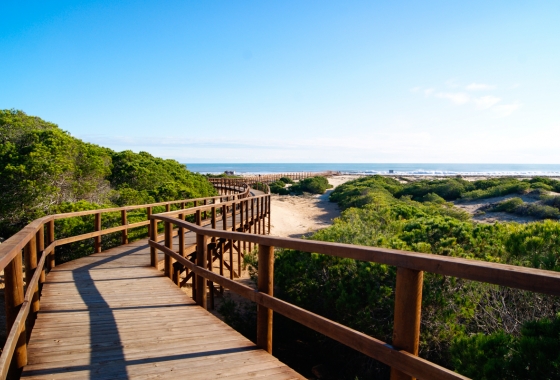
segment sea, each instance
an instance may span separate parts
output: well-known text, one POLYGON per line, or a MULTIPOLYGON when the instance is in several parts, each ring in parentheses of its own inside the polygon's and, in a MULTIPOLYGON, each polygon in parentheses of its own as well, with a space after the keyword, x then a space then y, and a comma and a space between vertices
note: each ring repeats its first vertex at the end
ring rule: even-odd
POLYGON ((365 175, 386 174, 423 176, 451 176, 455 175, 476 176, 545 176, 560 177, 560 164, 480 164, 434 163, 197 163, 185 164, 190 171, 206 174, 219 174, 228 171, 232 171, 239 175, 248 174, 265 174, 299 172, 315 172, 334 171, 342 174, 365 175))

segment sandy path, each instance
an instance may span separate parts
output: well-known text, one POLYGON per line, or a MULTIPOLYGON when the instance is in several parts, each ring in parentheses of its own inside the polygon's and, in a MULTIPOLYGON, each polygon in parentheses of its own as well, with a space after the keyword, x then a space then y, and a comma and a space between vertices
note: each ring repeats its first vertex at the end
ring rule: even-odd
POLYGON ((330 177, 329 181, 334 187, 321 195, 306 195, 300 196, 282 195, 272 195, 271 204, 271 235, 276 236, 297 238, 315 232, 332 224, 332 220, 340 215, 340 211, 337 204, 329 202, 328 198, 336 186, 353 179, 359 178, 360 176, 345 175, 341 176, 330 177))

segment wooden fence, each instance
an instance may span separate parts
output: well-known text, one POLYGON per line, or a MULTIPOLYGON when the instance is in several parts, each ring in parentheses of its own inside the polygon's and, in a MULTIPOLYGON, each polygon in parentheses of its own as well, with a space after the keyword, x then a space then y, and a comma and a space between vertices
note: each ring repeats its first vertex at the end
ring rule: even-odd
POLYGON ((327 177, 339 174, 338 172, 332 171, 328 171, 324 172, 307 172, 287 173, 271 174, 255 175, 247 176, 236 178, 209 178, 210 182, 215 183, 227 183, 231 185, 234 184, 246 183, 253 187, 253 185, 260 183, 265 184, 269 184, 273 182, 277 181, 281 178, 285 177, 294 180, 301 180, 307 178, 318 176, 323 176, 327 177))
MULTIPOLYGON (((190 203, 195 210, 199 205, 217 208, 222 204, 232 204, 230 202, 250 199, 250 187, 243 182, 231 186, 218 183, 214 187, 222 194, 220 196, 182 200, 116 208, 100 209, 52 215, 35 220, 0 245, 0 270, 4 270, 6 324, 7 338, 0 357, 0 379, 5 379, 11 366, 13 374, 27 364, 27 344, 40 304, 40 290, 48 272, 55 267, 55 248, 67 244, 93 238, 93 248, 95 253, 102 252, 101 237, 112 233, 121 232, 121 244, 128 244, 128 230, 148 226, 148 235, 153 239, 158 240, 159 236, 156 228, 151 229, 153 208, 165 206, 167 212, 174 206, 183 210, 185 215, 189 214, 185 206, 190 203), (55 239, 55 221, 94 214, 93 232, 59 239, 55 239), (121 212, 121 226, 102 229, 102 219, 104 214, 121 212), (147 217, 145 221, 128 224, 127 212, 145 208, 147 217)), ((265 233, 264 217, 262 213, 257 229, 253 219, 248 223, 249 227, 241 231, 265 233)), ((214 213, 210 219, 215 224, 217 219, 214 213)), ((152 261, 152 265, 161 266, 161 263, 152 261)), ((268 232, 270 229, 270 222, 268 222, 268 232)), ((227 221, 227 217, 221 218, 227 221)))
MULTIPOLYGON (((152 238, 149 242, 151 247, 164 253, 169 260, 174 260, 179 266, 195 273, 197 285, 195 299, 201 307, 207 307, 207 284, 217 284, 250 300, 257 303, 257 345, 271 353, 272 347, 272 311, 277 312, 320 333, 390 366, 392 380, 403 379, 467 379, 465 377, 417 356, 419 343, 423 274, 427 272, 559 296, 560 292, 560 273, 523 267, 428 254, 370 247, 298 239, 261 236, 238 232, 223 231, 202 227, 174 217, 178 211, 151 215, 151 220, 164 222, 166 231, 170 234, 174 227, 195 232, 197 236, 197 259, 196 264, 171 249, 169 243, 162 245, 152 238), (281 300, 273 297, 274 247, 292 249, 397 266, 397 280, 395 292, 395 305, 392 346, 386 343, 340 324, 281 300), (207 264, 212 251, 210 239, 224 239, 258 245, 258 285, 256 290, 238 283, 213 272, 212 267, 207 264)), ((200 206, 197 211, 207 210, 209 206, 200 206)))
POLYGON ((214 183, 222 194, 216 197, 53 215, 35 220, 0 246, 0 268, 5 272, 5 300, 8 337, 0 359, 0 378, 5 378, 11 362, 16 370, 27 363, 26 343, 40 304, 40 286, 45 280, 47 270, 53 268, 55 247, 77 241, 93 238, 95 251, 101 251, 100 237, 110 233, 121 232, 121 244, 127 244, 127 230, 149 225, 150 265, 159 268, 158 251, 164 252, 163 267, 167 276, 180 285, 192 278, 194 298, 199 305, 208 307, 208 293, 212 298, 214 283, 258 303, 257 330, 257 345, 271 353, 272 347, 272 312, 277 312, 390 366, 392 379, 465 379, 465 377, 418 357, 423 271, 558 296, 560 292, 560 273, 515 266, 396 250, 296 239, 265 236, 270 230, 270 194, 249 197, 251 188, 238 182, 214 183), (287 248, 397 266, 393 346, 274 297, 273 292, 273 256, 275 247, 287 248), (258 246, 258 285, 256 290, 233 281, 234 272, 232 255, 258 246), (55 240, 54 221, 84 215, 95 215, 94 232, 62 239, 55 240), (226 261, 226 250, 218 245, 230 246, 230 279, 214 272, 212 263, 216 260, 226 261), (121 211, 122 226, 102 229, 100 221, 104 213, 121 211), (127 223, 127 211, 145 208, 148 220, 132 224, 127 223), (196 244, 190 247, 194 254, 191 258, 182 238, 187 230, 196 233, 196 244), (172 239, 175 234, 179 236, 179 252, 173 250, 172 239), (217 212, 222 214, 223 231, 217 229, 217 212), (156 206, 166 206, 166 212, 158 214, 151 213, 156 206), (185 221, 186 215, 196 215, 196 224, 185 221), (164 223, 164 235, 158 235, 158 222, 164 223), (25 261, 25 280, 28 286, 24 289, 23 260, 25 261), (202 226, 205 214, 210 227, 202 226), (185 280, 177 275, 185 270, 185 280), (181 209, 172 211, 172 204, 181 209), (192 203, 194 207, 186 208, 187 203, 192 203))

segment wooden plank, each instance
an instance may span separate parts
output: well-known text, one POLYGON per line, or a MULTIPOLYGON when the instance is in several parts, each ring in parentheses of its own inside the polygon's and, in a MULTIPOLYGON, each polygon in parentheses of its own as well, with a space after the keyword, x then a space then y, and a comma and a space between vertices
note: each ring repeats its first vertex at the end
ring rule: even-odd
MULTIPOLYGON (((43 288, 41 307, 29 344, 29 364, 24 368, 22 379, 62 379, 175 378, 180 374, 191 378, 253 377, 259 373, 302 379, 301 376, 256 346, 199 306, 160 272, 149 265, 150 247, 145 243, 141 245, 120 247, 60 265, 49 274, 43 288)), ((189 261, 176 253, 174 248, 163 247, 184 260, 189 261)))

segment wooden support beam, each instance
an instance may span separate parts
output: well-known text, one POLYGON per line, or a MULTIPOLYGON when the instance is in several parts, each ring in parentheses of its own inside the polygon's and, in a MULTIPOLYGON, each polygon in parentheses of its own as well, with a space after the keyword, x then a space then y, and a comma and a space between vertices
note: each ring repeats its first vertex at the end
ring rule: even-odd
MULTIPOLYGON (((165 246, 172 250, 173 248, 173 242, 172 229, 173 225, 169 222, 164 222, 165 234, 165 246)), ((174 270, 173 264, 173 260, 170 255, 165 254, 164 257, 165 266, 164 269, 165 276, 166 276, 173 280, 174 270)))
MULTIPOLYGON (((20 251, 8 265, 4 268, 4 277, 5 287, 4 292, 5 300, 6 322, 6 332, 10 331, 17 317, 19 311, 24 301, 24 291, 22 267, 22 256, 20 251)), ((16 369, 21 368, 27 364, 27 342, 25 328, 23 326, 17 342, 16 347, 12 359, 12 368, 16 369)))
MULTIPOLYGON (((274 251, 274 247, 269 246, 259 245, 258 256, 258 292, 273 296, 274 251)), ((272 353, 273 310, 258 304, 257 309, 257 346, 265 350, 269 353, 272 353)))
MULTIPOLYGON (((26 284, 30 284, 34 274, 37 268, 37 246, 36 235, 34 235, 26 245, 24 249, 25 275, 25 280, 26 284)), ((30 313, 27 319, 26 324, 26 328, 28 336, 27 338, 29 339, 36 317, 40 307, 39 302, 39 290, 37 285, 33 290, 33 296, 31 302, 31 306, 30 313)))
MULTIPOLYGON (((55 238, 54 224, 54 220, 52 220, 48 222, 47 227, 47 240, 46 244, 47 246, 54 242, 55 238)), ((47 261, 47 266, 49 271, 53 269, 55 266, 55 249, 54 247, 51 253, 50 253, 48 258, 47 261)))
MULTIPOLYGON (((123 245, 128 244, 128 229, 124 229, 121 233, 121 244, 123 245)), ((121 210, 121 223, 124 227, 125 226, 128 224, 127 217, 127 210, 121 210)))
MULTIPOLYGON (((155 242, 157 242, 157 234, 158 236, 157 229, 158 221, 154 219, 150 220, 150 226, 149 230, 150 234, 150 239, 154 241, 155 242)), ((158 267, 158 253, 155 247, 151 246, 150 247, 150 265, 155 268, 157 269, 158 267)))
MULTIPOLYGON (((97 212, 95 215, 94 226, 94 230, 97 231, 101 231, 101 212, 97 212)), ((101 235, 99 236, 94 237, 94 249, 95 253, 100 253, 102 248, 101 245, 101 235)))
MULTIPOLYGON (((207 261, 207 236, 200 234, 196 234, 197 250, 197 255, 196 262, 197 266, 205 268, 207 261)), ((196 303, 207 310, 207 300, 206 279, 199 275, 195 275, 196 289, 196 303)))
MULTIPOLYGON (((393 346, 398 349, 408 352, 416 356, 418 355, 420 330, 423 272, 398 266, 397 271, 397 278, 395 294, 394 328, 393 337, 393 346)), ((413 380, 413 377, 393 368, 391 370, 391 380, 413 380)))

